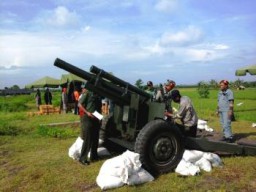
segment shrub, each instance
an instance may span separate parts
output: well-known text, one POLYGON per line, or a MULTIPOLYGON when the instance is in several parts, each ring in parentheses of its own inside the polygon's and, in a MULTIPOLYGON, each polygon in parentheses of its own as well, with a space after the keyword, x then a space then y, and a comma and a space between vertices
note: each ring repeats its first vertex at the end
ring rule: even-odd
POLYGON ((204 83, 203 81, 198 84, 198 89, 197 90, 200 97, 201 98, 208 98, 209 96, 209 86, 205 81, 204 83))

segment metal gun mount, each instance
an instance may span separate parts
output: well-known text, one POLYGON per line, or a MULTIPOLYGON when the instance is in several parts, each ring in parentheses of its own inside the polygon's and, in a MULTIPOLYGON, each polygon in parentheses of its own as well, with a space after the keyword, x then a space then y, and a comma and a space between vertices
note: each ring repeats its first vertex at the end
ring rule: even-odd
POLYGON ((151 95, 123 80, 118 78, 111 74, 92 65, 89 73, 58 58, 54 61, 54 65, 80 77, 87 81, 85 85, 87 89, 111 100, 115 104, 113 113, 105 117, 102 123, 101 133, 101 137, 104 141, 104 145, 108 148, 112 147, 113 143, 140 154, 140 159, 144 167, 153 174, 165 173, 174 170, 182 157, 185 148, 211 152, 224 152, 237 155, 256 155, 256 141, 253 143, 240 142, 232 143, 219 142, 209 137, 200 136, 195 138, 184 136, 174 122, 169 122, 164 119, 163 114, 165 107, 164 103, 155 102, 151 100, 151 95))

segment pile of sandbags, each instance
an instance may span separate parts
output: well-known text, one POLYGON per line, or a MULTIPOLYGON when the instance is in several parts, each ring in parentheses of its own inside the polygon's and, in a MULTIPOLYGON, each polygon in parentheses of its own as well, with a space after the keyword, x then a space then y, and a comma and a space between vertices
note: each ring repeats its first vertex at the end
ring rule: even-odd
POLYGON ((185 150, 181 161, 179 163, 175 170, 175 172, 181 175, 186 176, 191 176, 198 175, 200 172, 200 170, 205 170, 203 171, 210 172, 212 169, 212 167, 218 167, 222 166, 222 162, 219 156, 216 154, 208 152, 204 152, 195 150, 185 150))
POLYGON ((127 151, 120 155, 107 160, 104 162, 100 170, 96 180, 98 186, 103 190, 115 188, 120 187, 126 184, 129 185, 136 185, 155 180, 154 179, 154 177, 149 173, 141 167, 141 163, 139 159, 139 154, 127 150, 127 151))

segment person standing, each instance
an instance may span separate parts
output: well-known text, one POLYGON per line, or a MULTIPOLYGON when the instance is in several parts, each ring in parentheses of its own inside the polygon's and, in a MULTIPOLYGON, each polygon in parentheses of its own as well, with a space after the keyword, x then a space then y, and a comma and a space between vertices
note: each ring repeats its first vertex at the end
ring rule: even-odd
POLYGON ((231 126, 231 122, 233 114, 234 104, 234 97, 233 93, 229 88, 229 82, 226 80, 221 80, 219 84, 220 88, 220 90, 218 94, 218 103, 216 113, 220 118, 220 122, 222 127, 223 134, 223 138, 220 140, 225 141, 231 143, 233 142, 233 138, 231 126))
POLYGON ((171 96, 171 92, 176 85, 176 83, 172 80, 167 80, 167 81, 164 86, 165 91, 163 96, 163 100, 165 103, 165 108, 166 112, 171 112, 172 114, 172 106, 171 104, 172 100, 171 96))
POLYGON ((74 94, 74 100, 75 104, 74 109, 74 114, 77 115, 79 114, 78 102, 80 95, 78 89, 79 88, 75 88, 75 90, 73 94, 74 94))
POLYGON ((145 92, 146 92, 151 95, 151 99, 152 101, 155 100, 156 91, 153 85, 153 82, 152 81, 148 81, 147 84, 147 88, 146 86, 145 92))
POLYGON ((49 88, 47 88, 44 95, 45 104, 47 105, 51 105, 52 103, 52 95, 50 91, 49 92, 49 88))
POLYGON ((36 101, 36 105, 38 109, 39 111, 40 109, 40 105, 42 104, 41 97, 41 93, 39 89, 37 89, 35 96, 36 101))
POLYGON ((197 126, 198 118, 194 108, 192 104, 192 102, 190 98, 186 96, 181 96, 180 92, 177 90, 173 90, 171 93, 171 98, 175 103, 179 103, 179 108, 177 112, 175 114, 171 112, 165 112, 165 115, 173 118, 174 119, 180 119, 183 125, 184 126, 179 126, 184 134, 184 135, 192 137, 196 137, 197 131, 197 126))
POLYGON ((64 113, 67 113, 68 97, 67 92, 67 88, 64 87, 62 90, 62 98, 61 96, 62 104, 62 108, 64 113))
MULTIPOLYGON (((97 150, 98 146, 99 139, 100 121, 100 120, 96 118, 93 114, 93 112, 97 111, 97 112, 101 113, 101 99, 99 96, 92 92, 87 90, 88 91, 82 91, 84 92, 78 102, 78 106, 81 113, 80 112, 81 130, 81 135, 80 135, 84 142, 83 143, 81 151, 81 155, 79 159, 80 162, 85 165, 89 165, 91 160, 92 161, 97 160, 98 158, 97 150), (90 151, 90 159, 88 159, 88 154, 90 151)), ((85 89, 84 85, 81 89, 85 89)))

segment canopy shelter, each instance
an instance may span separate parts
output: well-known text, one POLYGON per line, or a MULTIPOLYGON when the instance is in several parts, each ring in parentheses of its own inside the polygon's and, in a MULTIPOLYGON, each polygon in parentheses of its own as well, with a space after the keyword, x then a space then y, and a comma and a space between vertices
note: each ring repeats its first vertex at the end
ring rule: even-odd
POLYGON ((251 75, 256 75, 256 63, 255 65, 251 65, 237 69, 235 73, 236 76, 244 76, 248 73, 251 75))
POLYGON ((81 92, 81 85, 87 82, 86 81, 86 80, 75 75, 71 73, 67 74, 63 74, 61 77, 60 84, 61 87, 66 87, 67 89, 68 99, 68 103, 74 103, 74 91, 76 90, 80 92, 81 92))
POLYGON ((60 84, 60 80, 47 76, 44 77, 37 80, 32 83, 25 86, 27 88, 42 88, 47 87, 54 88, 58 88, 60 84))
POLYGON ((60 84, 62 85, 73 81, 78 82, 83 82, 87 81, 71 73, 68 74, 63 74, 61 77, 60 84))

